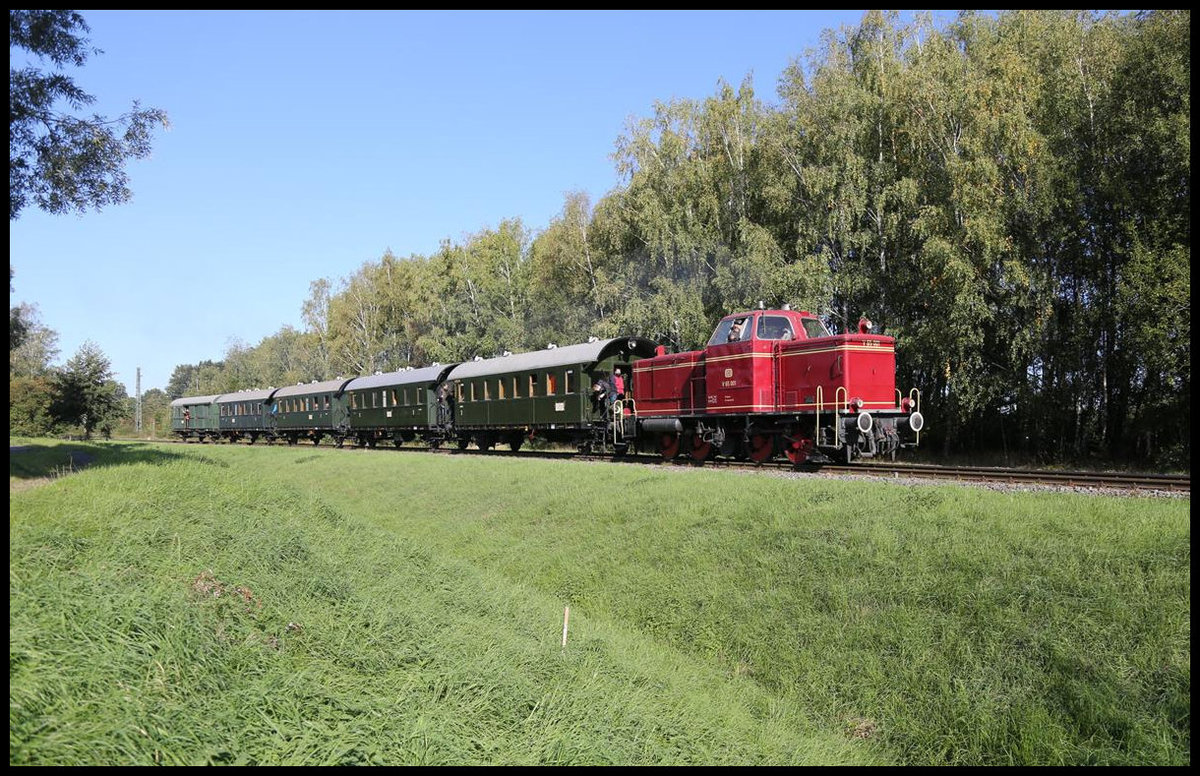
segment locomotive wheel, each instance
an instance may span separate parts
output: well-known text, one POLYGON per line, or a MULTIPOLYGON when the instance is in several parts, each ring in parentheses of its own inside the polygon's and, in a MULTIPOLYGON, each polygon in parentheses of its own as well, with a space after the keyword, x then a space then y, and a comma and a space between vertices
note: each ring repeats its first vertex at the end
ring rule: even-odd
POLYGON ((769 434, 754 434, 750 440, 750 451, 749 456, 751 460, 757 463, 761 463, 768 460, 773 456, 774 450, 774 440, 769 434))
POLYGON ((659 436, 658 445, 660 454, 666 461, 674 458, 678 455, 680 443, 679 442, 679 435, 674 433, 665 433, 659 436))
POLYGON ((701 437, 697 436, 692 438, 691 456, 693 460, 701 463, 708 459, 712 453, 713 447, 712 443, 704 440, 701 437))

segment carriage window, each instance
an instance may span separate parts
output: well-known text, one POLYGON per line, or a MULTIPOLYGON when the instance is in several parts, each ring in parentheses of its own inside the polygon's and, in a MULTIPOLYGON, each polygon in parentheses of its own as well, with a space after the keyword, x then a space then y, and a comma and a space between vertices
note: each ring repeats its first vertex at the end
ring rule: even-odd
POLYGON ((476 383, 472 382, 469 387, 470 393, 470 401, 476 401, 476 395, 475 384, 476 383))
POLYGON ((536 374, 530 374, 529 377, 529 387, 528 396, 532 398, 536 395, 537 381, 538 383, 536 374))
POLYGON ((503 399, 507 398, 505 389, 504 380, 503 378, 498 378, 497 382, 498 390, 497 395, 499 399, 503 399))
POLYGON ((557 376, 552 373, 547 373, 546 378, 546 396, 556 395, 557 383, 557 376))
POLYGON ((518 378, 514 376, 512 379, 512 398, 519 398, 519 382, 518 378))
POLYGON ((326 411, 330 409, 330 404, 331 398, 329 394, 325 394, 324 397, 323 407, 326 411))
POLYGON ((489 386, 487 379, 482 381, 483 395, 483 399, 486 401, 490 401, 491 398, 489 386))
POLYGON ((462 402, 464 398, 464 394, 461 382, 456 384, 457 401, 462 402))
POLYGON ((565 392, 568 396, 574 392, 574 370, 568 370, 565 374, 565 392))
POLYGON ((351 409, 358 409, 357 402, 357 394, 352 392, 350 395, 350 399, 351 409))
MULTIPOLYGON (((399 405, 398 397, 398 393, 394 388, 391 392, 391 398, 393 407, 399 405)), ((405 389, 404 393, 405 397, 405 403, 407 403, 407 392, 405 389)))
POLYGON ((790 340, 794 338, 794 334, 789 318, 782 316, 761 315, 758 320, 757 335, 758 339, 773 340, 790 340))

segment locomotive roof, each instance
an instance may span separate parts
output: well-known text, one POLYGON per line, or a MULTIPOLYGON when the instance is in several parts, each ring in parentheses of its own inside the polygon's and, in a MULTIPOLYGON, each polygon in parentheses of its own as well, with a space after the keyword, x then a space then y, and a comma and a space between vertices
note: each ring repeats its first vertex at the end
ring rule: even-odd
POLYGON ((250 401, 268 398, 275 389, 255 389, 223 394, 217 398, 217 403, 226 403, 242 401, 250 401))
POLYGON ((303 395, 325 393, 340 393, 348 383, 355 378, 339 378, 322 382, 306 383, 282 387, 276 390, 273 395, 275 398, 287 396, 303 395))
POLYGON ((357 390, 432 382, 440 382, 446 372, 453 368, 457 364, 447 364, 393 372, 356 378, 350 381, 345 390, 357 390))
POLYGON ((188 397, 182 397, 172 401, 170 405, 172 407, 190 405, 209 404, 213 402, 221 396, 220 394, 212 395, 188 397))
POLYGON ((447 379, 467 379, 475 377, 537 370, 561 366, 599 362, 619 351, 642 357, 654 356, 657 345, 652 341, 636 337, 622 337, 504 356, 459 364, 447 375, 447 379))

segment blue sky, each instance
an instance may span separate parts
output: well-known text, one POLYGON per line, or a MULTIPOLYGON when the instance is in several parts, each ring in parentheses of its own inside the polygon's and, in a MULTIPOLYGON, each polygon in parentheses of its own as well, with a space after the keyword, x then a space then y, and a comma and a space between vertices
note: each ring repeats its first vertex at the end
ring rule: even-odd
POLYGON ((857 24, 863 11, 725 12, 84 12, 91 44, 104 51, 68 74, 98 101, 88 111, 115 118, 135 101, 167 111, 172 127, 155 135, 153 156, 128 164, 133 201, 82 215, 47 216, 32 206, 10 225, 11 303, 37 303, 42 323, 58 333, 62 364, 89 338, 108 355, 118 378, 133 395, 136 367, 142 368, 142 389, 164 388, 176 364, 221 359, 231 343, 253 345, 288 324, 302 329, 300 311, 312 281, 325 277, 336 282, 389 250, 399 256, 429 255, 446 239, 454 241, 513 217, 539 232, 561 211, 564 193, 582 189, 596 201, 619 184, 610 154, 630 119, 652 115, 655 101, 708 97, 723 79, 735 86, 752 73, 757 96, 774 104, 776 81, 790 62, 818 44, 822 30, 857 24))

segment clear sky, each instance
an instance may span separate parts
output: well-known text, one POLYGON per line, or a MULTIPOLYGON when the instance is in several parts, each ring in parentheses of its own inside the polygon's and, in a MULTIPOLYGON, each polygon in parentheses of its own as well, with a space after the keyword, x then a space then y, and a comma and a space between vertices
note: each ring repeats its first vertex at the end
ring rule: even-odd
POLYGON ((565 192, 585 190, 595 202, 619 184, 611 154, 629 119, 650 116, 655 102, 711 96, 722 78, 735 87, 750 74, 759 98, 775 104, 777 80, 789 63, 819 43, 821 31, 859 23, 863 11, 723 12, 189 12, 83 11, 92 45, 104 51, 67 73, 98 100, 88 111, 114 118, 136 101, 168 112, 171 128, 155 133, 151 157, 128 164, 133 201, 86 214, 50 216, 30 206, 10 225, 11 303, 37 303, 42 324, 57 332, 62 364, 89 338, 110 358, 117 378, 134 394, 136 367, 142 368, 142 389, 164 388, 176 364, 221 359, 230 343, 253 345, 287 325, 302 328, 300 310, 314 279, 342 279, 389 250, 401 257, 432 254, 445 238, 454 241, 513 217, 539 232, 561 211, 565 192))

